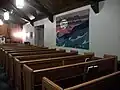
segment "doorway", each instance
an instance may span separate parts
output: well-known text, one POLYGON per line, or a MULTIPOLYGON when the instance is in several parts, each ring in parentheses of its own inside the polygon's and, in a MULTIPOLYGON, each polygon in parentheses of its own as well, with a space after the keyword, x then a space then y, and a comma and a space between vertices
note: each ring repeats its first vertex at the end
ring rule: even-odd
POLYGON ((44 46, 44 25, 39 25, 41 26, 36 26, 35 29, 35 45, 40 46, 44 46))

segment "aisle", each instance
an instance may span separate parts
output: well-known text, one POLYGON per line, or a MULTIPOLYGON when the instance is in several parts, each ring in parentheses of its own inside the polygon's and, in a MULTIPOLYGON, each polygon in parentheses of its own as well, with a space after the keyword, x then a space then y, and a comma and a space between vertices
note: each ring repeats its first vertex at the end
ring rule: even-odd
POLYGON ((7 74, 2 66, 0 64, 0 90, 14 90, 12 89, 11 89, 8 83, 8 81, 9 79, 7 74))

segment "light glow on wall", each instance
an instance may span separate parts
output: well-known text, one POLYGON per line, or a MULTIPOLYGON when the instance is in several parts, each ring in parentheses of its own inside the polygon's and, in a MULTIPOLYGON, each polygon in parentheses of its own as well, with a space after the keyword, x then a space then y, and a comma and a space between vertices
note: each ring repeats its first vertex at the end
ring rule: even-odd
POLYGON ((9 12, 8 11, 4 13, 4 20, 9 20, 9 12))
POLYGON ((24 7, 24 0, 16 0, 16 7, 21 9, 22 8, 24 7))
POLYGON ((21 32, 17 32, 13 33, 13 36, 16 38, 21 38, 25 36, 25 33, 21 32))
POLYGON ((21 32, 15 32, 13 33, 13 37, 17 38, 18 39, 22 39, 23 41, 27 40, 25 39, 30 37, 30 33, 24 31, 24 30, 21 32))
POLYGON ((0 25, 3 25, 4 24, 2 20, 0 18, 0 25))
POLYGON ((26 32, 26 37, 29 38, 30 38, 30 33, 28 32, 26 32))

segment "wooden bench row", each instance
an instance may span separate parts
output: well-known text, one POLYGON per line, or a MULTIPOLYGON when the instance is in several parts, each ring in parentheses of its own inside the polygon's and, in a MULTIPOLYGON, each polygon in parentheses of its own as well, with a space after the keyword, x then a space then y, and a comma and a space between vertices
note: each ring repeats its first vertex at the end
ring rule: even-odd
MULTIPOLYGON (((23 67, 23 64, 27 64, 28 65, 29 64, 33 66, 34 68, 34 66, 40 69, 40 68, 44 68, 58 66, 64 65, 67 64, 65 65, 70 64, 81 62, 84 62, 86 58, 90 58, 93 56, 89 55, 73 55, 67 56, 67 54, 64 58, 63 56, 59 54, 61 56, 59 57, 58 55, 58 58, 56 54, 54 58, 53 56, 50 58, 46 58, 48 59, 43 58, 35 60, 24 60, 18 61, 21 59, 16 60, 15 63, 17 67, 14 69, 18 70, 14 72, 18 72, 16 74, 20 75, 18 74, 22 73, 22 68, 20 67, 23 67)), ((18 81, 19 85, 21 85, 20 82, 19 83, 18 81)), ((16 80, 19 81, 23 81, 21 80, 16 80)))
MULTIPOLYGON (((42 50, 40 49, 39 51, 32 49, 34 50, 34 54, 32 51, 25 48, 26 49, 24 49, 23 48, 21 52, 19 52, 21 49, 18 50, 15 49, 14 51, 14 49, 10 50, 6 51, 8 50, 3 49, 3 50, 2 54, 3 53, 2 57, 4 58, 3 61, 4 63, 4 61, 6 62, 2 65, 6 66, 6 71, 8 71, 9 76, 13 78, 10 79, 13 80, 14 76, 14 69, 12 68, 14 68, 16 64, 14 66, 14 57, 16 56, 20 56, 19 55, 22 57, 16 57, 21 59, 19 60, 23 60, 24 58, 24 62, 26 59, 27 61, 30 60, 35 59, 35 60, 39 58, 49 58, 58 57, 65 56, 76 55, 76 53, 65 53, 65 51, 61 50, 63 51, 57 51, 54 49, 50 49, 42 50), (21 56, 23 49, 26 54, 27 55, 24 55, 22 54, 21 56), (18 54, 16 55, 14 53, 18 52, 20 53, 16 53, 18 54), (25 56, 28 55, 31 55, 29 56, 25 56), (38 52, 40 53, 35 53, 38 52), (47 54, 48 53, 50 54, 47 54)), ((16 71, 18 71, 17 69, 16 71)))
POLYGON ((42 84, 42 90, 120 90, 120 83, 119 85, 120 79, 120 71, 119 71, 112 73, 113 74, 106 75, 96 79, 94 79, 90 81, 79 84, 77 84, 73 86, 65 88, 63 88, 58 85, 52 81, 45 77, 43 77, 42 84))
MULTIPOLYGON (((90 76, 93 74, 87 75, 90 77, 87 77, 89 81, 90 80, 94 78, 98 78, 97 77, 105 75, 116 71, 116 65, 115 67, 116 59, 113 57, 109 57, 111 58, 106 58, 92 61, 80 63, 72 64, 70 59, 70 63, 69 60, 66 60, 66 64, 62 62, 60 64, 60 60, 59 62, 59 66, 58 63, 56 64, 57 61, 52 61, 51 64, 47 63, 39 63, 39 64, 37 63, 36 65, 32 64, 28 64, 24 65, 23 70, 24 75, 23 76, 24 83, 25 87, 24 85, 24 90, 41 90, 42 77, 46 77, 49 78, 55 82, 56 81, 57 83, 64 82, 65 85, 61 85, 63 86, 67 86, 71 84, 73 83, 72 82, 77 80, 80 79, 80 80, 76 82, 83 82, 84 79, 86 75, 90 73, 87 73, 88 67, 92 66, 96 66, 98 71, 94 72, 94 76, 90 76), (109 67, 106 67, 106 62, 107 64, 109 67), (77 76, 79 78, 77 79, 76 78, 77 76), (69 80, 70 78, 71 80, 71 81, 69 80), (56 66, 58 65, 59 67, 56 66), (74 79, 75 77, 75 80, 72 79, 74 79), (68 65, 67 63, 68 61, 68 65), (69 83, 70 81, 71 83, 69 83)), ((54 89, 52 90, 57 90, 55 89, 54 89)))
MULTIPOLYGON (((45 47, 45 48, 40 47, 28 46, 21 45, 13 46, 6 45, 5 47, 0 46, 1 48, 0 54, 2 54, 2 56, 3 60, 1 60, 3 65, 4 65, 9 75, 11 83, 15 84, 15 86, 16 90, 41 90, 42 81, 42 77, 44 77, 47 75, 51 77, 50 79, 56 81, 57 80, 60 81, 65 79, 66 81, 66 78, 70 78, 77 75, 80 74, 84 73, 83 78, 84 76, 84 81, 86 78, 85 75, 86 68, 87 68, 92 65, 93 66, 99 66, 99 70, 98 71, 102 73, 99 75, 103 75, 116 71, 116 59, 118 59, 114 56, 106 55, 104 55, 104 58, 95 57, 94 53, 85 53, 85 55, 77 55, 77 53, 75 52, 67 53, 63 50, 61 51, 57 51, 54 49, 49 49, 45 47), (104 65, 105 67, 105 63, 106 63, 110 64, 108 68, 103 68, 104 65), (13 48, 16 47, 16 49, 13 48), (59 79, 60 78, 62 79, 59 80, 59 79), (74 67, 69 67, 72 66, 74 67), (83 70, 82 72, 80 71, 83 70), (57 77, 58 79, 56 79, 57 77), (98 62, 100 63, 97 63, 98 62), (54 79, 51 79, 52 78, 54 79)), ((91 73, 89 76, 91 80, 91 73)), ((94 78, 97 76, 97 77, 99 76, 95 75, 94 78)), ((90 79, 88 78, 87 78, 88 81, 90 79)))

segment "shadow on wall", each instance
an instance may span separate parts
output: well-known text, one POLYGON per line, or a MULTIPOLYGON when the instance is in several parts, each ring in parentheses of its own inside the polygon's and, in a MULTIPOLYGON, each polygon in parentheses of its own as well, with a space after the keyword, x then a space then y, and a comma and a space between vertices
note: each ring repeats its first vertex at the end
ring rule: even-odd
POLYGON ((101 1, 99 4, 99 11, 101 11, 103 9, 105 2, 106 1, 101 1))

